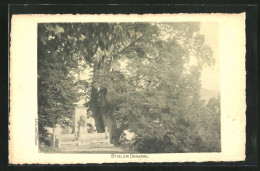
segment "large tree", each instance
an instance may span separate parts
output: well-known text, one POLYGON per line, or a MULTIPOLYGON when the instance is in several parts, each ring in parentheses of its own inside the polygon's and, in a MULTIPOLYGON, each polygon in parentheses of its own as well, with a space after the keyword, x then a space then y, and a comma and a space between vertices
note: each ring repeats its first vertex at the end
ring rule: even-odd
MULTIPOLYGON (((65 61, 67 70, 72 70, 75 64, 80 66, 81 62, 74 62, 75 60, 80 61, 82 57, 92 73, 86 84, 88 90, 86 95, 89 99, 86 104, 93 115, 96 125, 97 132, 103 132, 106 125, 111 133, 113 143, 120 144, 120 138, 125 130, 129 130, 135 133, 135 137, 133 145, 138 151, 145 152, 201 151, 207 147, 202 143, 207 144, 205 136, 209 130, 202 128, 200 123, 213 119, 216 126, 219 122, 219 115, 216 111, 212 117, 208 113, 211 111, 212 105, 206 105, 200 98, 200 75, 201 71, 205 65, 211 65, 213 62, 211 49, 204 43, 204 36, 199 34, 200 27, 198 23, 75 23, 71 24, 59 24, 47 25, 44 27, 58 39, 62 40, 60 44, 56 43, 54 47, 62 48, 63 55, 67 56, 65 61), (66 64, 74 64, 71 67, 66 64)), ((212 133, 219 127, 215 126, 212 133)), ((47 40, 42 40, 43 44, 47 40)))
MULTIPOLYGON (((106 91, 106 115, 110 114, 114 121, 113 130, 113 141, 117 143, 124 130, 128 129, 136 134, 135 143, 136 148, 140 151, 149 152, 197 151, 205 150, 199 132, 203 131, 197 124, 203 121, 203 115, 199 115, 205 108, 200 100, 200 73, 203 66, 213 62, 212 56, 212 52, 208 46, 204 44, 204 39, 202 35, 198 34, 199 28, 199 23, 180 23, 168 24, 152 25, 152 27, 156 26, 158 30, 151 39, 135 43, 135 46, 127 47, 126 53, 121 53, 121 62, 124 67, 117 67, 110 71, 104 71, 99 75, 97 85, 99 87, 104 87, 106 91), (191 66, 187 63, 195 57, 196 65, 191 66)), ((146 32, 142 34, 146 37, 146 32)), ((216 119, 207 117, 207 119, 216 119)))

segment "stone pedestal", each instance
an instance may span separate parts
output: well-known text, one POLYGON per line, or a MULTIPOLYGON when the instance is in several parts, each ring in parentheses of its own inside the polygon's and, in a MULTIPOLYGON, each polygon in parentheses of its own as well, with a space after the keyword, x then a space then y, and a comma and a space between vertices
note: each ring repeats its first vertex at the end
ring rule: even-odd
POLYGON ((78 126, 77 122, 79 121, 80 117, 80 116, 84 115, 82 116, 87 116, 87 108, 82 106, 76 106, 75 109, 75 114, 73 115, 73 119, 74 133, 78 133, 78 126))
POLYGON ((88 133, 87 126, 80 126, 79 129, 79 140, 86 140, 88 136, 87 137, 88 133))

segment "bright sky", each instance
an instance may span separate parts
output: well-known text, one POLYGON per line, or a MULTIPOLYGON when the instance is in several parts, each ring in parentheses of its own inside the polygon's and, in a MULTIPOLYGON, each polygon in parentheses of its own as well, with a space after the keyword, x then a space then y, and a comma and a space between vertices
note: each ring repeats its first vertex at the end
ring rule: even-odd
POLYGON ((218 23, 208 22, 206 23, 201 23, 201 33, 204 34, 206 43, 207 44, 212 48, 214 54, 213 55, 214 59, 215 57, 215 66, 210 67, 206 68, 202 71, 201 79, 202 87, 203 88, 211 90, 219 91, 220 86, 219 69, 219 54, 218 27, 218 23))

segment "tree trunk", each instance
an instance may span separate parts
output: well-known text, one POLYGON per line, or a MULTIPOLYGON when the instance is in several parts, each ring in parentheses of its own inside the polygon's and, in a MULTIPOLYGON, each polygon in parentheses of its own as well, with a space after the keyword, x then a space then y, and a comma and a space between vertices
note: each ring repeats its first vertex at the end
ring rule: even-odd
POLYGON ((112 134, 113 132, 113 128, 112 130, 113 126, 113 121, 110 116, 106 114, 107 115, 103 115, 104 126, 108 128, 108 132, 110 133, 110 141, 111 139, 112 134))
POLYGON ((114 124, 112 133, 111 138, 111 142, 116 145, 120 144, 119 143, 120 136, 121 136, 123 132, 127 129, 127 126, 126 125, 122 125, 120 128, 116 128, 114 124))
POLYGON ((95 122, 97 132, 100 133, 104 132, 105 131, 104 126, 104 122, 102 116, 102 109, 101 111, 102 106, 100 105, 99 98, 99 93, 97 89, 93 86, 92 85, 91 100, 91 106, 90 106, 92 111, 95 122))
MULTIPOLYGON (((113 122, 112 120, 108 115, 107 106, 107 102, 106 98, 107 90, 106 88, 101 86, 101 87, 98 88, 93 85, 94 82, 95 84, 95 80, 98 79, 99 75, 97 73, 100 69, 102 66, 102 61, 97 62, 97 61, 94 62, 93 71, 92 92, 91 93, 91 103, 90 103, 93 114, 95 121, 97 132, 100 133, 105 132, 105 127, 108 127, 108 131, 109 131, 111 135, 113 122)), ((103 67, 107 67, 104 65, 103 63, 103 67)))
MULTIPOLYGON (((125 129, 125 126, 124 128, 122 127, 119 129, 117 129, 113 120, 108 114, 107 107, 107 102, 106 97, 107 89, 104 87, 102 87, 98 89, 93 85, 92 86, 92 90, 90 99, 91 99, 90 105, 95 121, 96 129, 98 133, 102 133, 105 131, 105 127, 108 127, 108 130, 110 134, 112 144, 113 143, 118 144, 118 143, 120 136, 125 129)), ((96 73, 99 69, 99 65, 98 63, 94 63, 93 73, 94 71, 93 79, 93 83, 94 83, 98 76, 96 73)))
POLYGON ((95 123, 97 132, 100 133, 106 132, 105 131, 104 126, 105 128, 103 120, 102 115, 98 114, 98 112, 95 114, 94 115, 95 123))
POLYGON ((107 92, 106 88, 101 86, 101 87, 98 88, 93 85, 94 82, 95 84, 95 80, 98 79, 99 75, 96 73, 100 70, 101 64, 103 62, 99 61, 100 62, 95 61, 94 63, 93 70, 93 79, 92 83, 91 102, 91 107, 95 121, 97 132, 100 133, 105 132, 105 128, 104 117, 103 117, 106 113, 106 107, 107 103, 106 98, 106 92, 107 92))

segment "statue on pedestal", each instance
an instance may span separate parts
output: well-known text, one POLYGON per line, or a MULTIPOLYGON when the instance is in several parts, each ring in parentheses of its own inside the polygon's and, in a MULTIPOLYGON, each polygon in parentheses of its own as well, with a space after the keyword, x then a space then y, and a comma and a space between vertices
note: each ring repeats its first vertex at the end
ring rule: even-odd
POLYGON ((83 115, 81 115, 79 121, 77 122, 78 126, 78 139, 85 139, 87 137, 88 131, 86 121, 86 117, 83 115))

